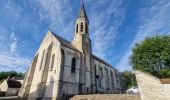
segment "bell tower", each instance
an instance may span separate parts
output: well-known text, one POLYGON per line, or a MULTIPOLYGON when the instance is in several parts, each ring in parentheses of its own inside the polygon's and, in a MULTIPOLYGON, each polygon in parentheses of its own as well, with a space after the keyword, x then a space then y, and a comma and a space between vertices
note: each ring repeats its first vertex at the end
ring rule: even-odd
POLYGON ((75 26, 74 38, 72 42, 72 45, 76 48, 81 52, 82 52, 83 57, 82 58, 82 64, 80 70, 80 87, 83 89, 79 90, 83 93, 90 93, 92 89, 91 88, 91 70, 92 62, 91 64, 92 55, 91 57, 92 53, 91 46, 91 41, 89 37, 89 21, 86 13, 85 8, 83 3, 81 3, 81 6, 80 11, 77 18, 76 17, 75 26))
POLYGON ((89 27, 89 22, 85 9, 83 2, 81 5, 80 11, 77 18, 76 17, 75 26, 74 38, 72 42, 72 45, 78 49, 80 51, 86 53, 84 52, 88 53, 91 53, 91 41, 89 37, 89 29, 88 25, 89 27))

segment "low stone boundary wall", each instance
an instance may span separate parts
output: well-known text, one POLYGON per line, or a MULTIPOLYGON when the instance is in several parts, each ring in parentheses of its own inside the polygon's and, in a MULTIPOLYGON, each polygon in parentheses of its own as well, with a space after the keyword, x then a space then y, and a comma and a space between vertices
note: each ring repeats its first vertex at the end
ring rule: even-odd
POLYGON ((168 79, 164 79, 160 80, 160 79, 148 74, 138 71, 135 72, 135 73, 139 89, 139 91, 141 95, 141 99, 144 100, 170 100, 170 84, 167 83, 169 83, 168 79))
POLYGON ((70 100, 142 100, 140 98, 140 94, 92 94, 90 95, 76 95, 69 99, 70 100))
POLYGON ((0 100, 20 100, 18 96, 7 96, 5 97, 0 97, 0 100))

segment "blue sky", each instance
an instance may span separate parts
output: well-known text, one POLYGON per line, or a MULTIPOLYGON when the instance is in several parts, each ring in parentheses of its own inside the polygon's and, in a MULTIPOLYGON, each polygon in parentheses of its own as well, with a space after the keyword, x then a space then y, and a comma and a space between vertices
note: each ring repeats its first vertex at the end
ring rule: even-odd
MULTIPOLYGON (((166 34, 170 33, 170 0, 84 0, 86 10, 90 23, 89 29, 90 31, 90 37, 92 41, 93 53, 100 57, 104 59, 115 67, 121 71, 126 70, 131 70, 131 66, 129 63, 129 57, 131 54, 131 49, 135 43, 142 41, 145 37, 150 36, 157 34, 166 34)), ((29 66, 32 59, 41 42, 49 28, 50 27, 52 31, 70 41, 72 40, 74 33, 74 22, 76 18, 80 8, 80 0, 2 0, 0 3, 0 43, 0 71, 5 71, 14 70, 22 72, 25 72, 29 66)))

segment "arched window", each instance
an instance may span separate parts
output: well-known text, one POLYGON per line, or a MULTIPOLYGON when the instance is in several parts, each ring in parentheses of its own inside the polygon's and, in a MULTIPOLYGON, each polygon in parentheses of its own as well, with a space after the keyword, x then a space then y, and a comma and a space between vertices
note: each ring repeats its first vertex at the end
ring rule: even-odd
POLYGON ((81 21, 81 32, 83 32, 83 23, 81 21))
POLYGON ((117 83, 115 84, 119 84, 119 74, 116 70, 115 73, 116 81, 117 83))
POLYGON ((55 55, 53 53, 51 64, 51 68, 49 69, 53 70, 54 64, 55 55))
MULTIPOLYGON (((34 58, 32 62, 31 68, 30 69, 30 73, 32 74, 29 75, 27 85, 31 85, 32 83, 33 78, 36 67, 38 59, 38 55, 40 54, 37 54, 34 58)), ((29 90, 28 89, 28 91, 29 91, 29 90)))
POLYGON ((99 81, 98 85, 99 83, 99 88, 102 88, 102 82, 103 74, 103 70, 101 66, 100 69, 100 75, 101 79, 100 77, 99 81))
POLYGON ((101 77, 103 77, 103 70, 101 66, 100 71, 101 77))
POLYGON ((116 70, 115 72, 115 76, 117 79, 118 76, 116 70))
POLYGON ((78 23, 76 26, 76 34, 78 31, 78 23))
POLYGON ((45 51, 44 49, 43 52, 41 60, 40 67, 39 69, 40 71, 43 65, 43 63, 45 51))
POLYGON ((111 84, 113 90, 114 88, 114 82, 113 73, 110 69, 111 80, 111 84))
POLYGON ((87 86, 87 92, 89 92, 89 88, 87 86))
POLYGON ((61 50, 61 66, 65 67, 64 66, 65 58, 64 50, 61 50))
POLYGON ((65 63, 65 53, 63 49, 61 49, 61 65, 60 66, 62 74, 61 72, 60 75, 61 76, 60 79, 63 80, 64 76, 65 71, 64 73, 65 63))
POLYGON ((96 94, 98 92, 100 83, 99 80, 100 82, 99 75, 97 75, 97 68, 95 64, 95 82, 96 94))
POLYGON ((95 79, 97 74, 96 64, 95 67, 95 79))
POLYGON ((75 73, 76 65, 76 58, 74 57, 72 58, 71 71, 73 73, 75 73))
POLYGON ((106 88, 109 89, 109 79, 108 70, 105 66, 105 80, 106 88))

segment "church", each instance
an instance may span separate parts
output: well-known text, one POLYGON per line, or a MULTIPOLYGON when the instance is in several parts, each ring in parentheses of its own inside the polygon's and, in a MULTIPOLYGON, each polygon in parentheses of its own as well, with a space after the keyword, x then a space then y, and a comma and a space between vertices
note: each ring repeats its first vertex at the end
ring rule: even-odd
POLYGON ((72 41, 70 42, 61 37, 49 30, 46 34, 41 44, 34 57, 30 66, 25 75, 23 83, 21 88, 18 93, 19 97, 24 98, 31 99, 31 100, 36 98, 43 99, 54 99, 61 100, 66 97, 75 95, 80 94, 92 94, 103 93, 107 94, 116 93, 120 93, 121 89, 119 71, 102 59, 96 56, 92 52, 92 48, 91 41, 89 35, 89 22, 84 5, 82 3, 81 6, 80 11, 76 19, 75 24, 75 28, 74 37, 72 41))

